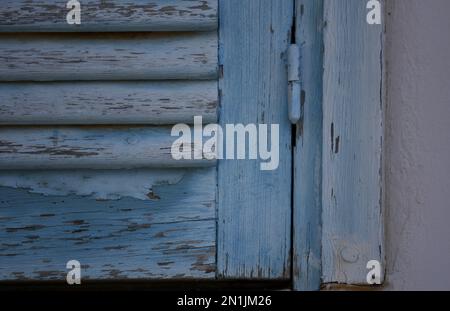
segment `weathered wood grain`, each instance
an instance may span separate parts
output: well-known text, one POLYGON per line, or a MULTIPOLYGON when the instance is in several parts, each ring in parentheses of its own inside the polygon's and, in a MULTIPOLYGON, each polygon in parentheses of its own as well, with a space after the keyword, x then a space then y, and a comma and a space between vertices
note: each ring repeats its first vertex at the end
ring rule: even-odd
POLYGON ((213 30, 217 28, 217 0, 123 0, 119 1, 109 0, 81 0, 81 25, 69 25, 66 20, 66 16, 70 9, 65 8, 68 1, 46 0, 16 0, 14 1, 0 1, 0 32, 69 32, 84 31, 88 32, 137 31, 198 31, 213 30))
POLYGON ((354 0, 343 1, 325 0, 324 17, 326 24, 324 35, 325 47, 324 51, 323 136, 323 230, 322 244, 323 282, 331 283, 366 284, 367 262, 371 260, 378 260, 383 266, 382 159, 383 131, 383 54, 382 37, 383 29, 381 25, 370 25, 366 23, 366 1, 354 0))
POLYGON ((187 33, 151 33, 117 34, 44 34, 40 35, 30 34, 0 34, 0 81, 51 81, 68 80, 72 81, 81 80, 150 80, 181 79, 213 79, 217 77, 218 49, 217 34, 213 32, 187 33))
MULTIPOLYGON (((0 169, 18 169, 22 170, 31 169, 123 169, 157 167, 198 167, 215 165, 215 160, 173 160, 171 153, 171 148, 177 137, 171 137, 171 127, 121 127, 0 127, 0 169)), ((194 153, 202 154, 202 146, 195 145, 194 153)))
POLYGON ((302 118, 296 126, 296 132, 294 154, 293 217, 293 276, 294 290, 319 290, 321 283, 321 270, 322 190, 322 92, 323 64, 323 0, 296 0, 296 42, 300 47, 301 52, 300 61, 301 82, 302 88, 301 104, 302 118))
POLYGON ((65 196, 74 195, 86 197, 88 196, 98 200, 119 200, 125 197, 135 198, 141 200, 152 200, 157 199, 158 195, 153 192, 153 188, 160 185, 170 185, 179 183, 186 174, 186 169, 144 169, 122 170, 78 170, 2 170, 0 173, 0 187, 7 187, 19 189, 25 189, 30 193, 43 194, 47 196, 65 196))
POLYGON ((280 161, 278 169, 271 171, 261 171, 259 161, 220 161, 218 165, 218 274, 219 278, 242 279, 288 279, 290 275, 291 223, 291 153, 291 127, 288 117, 287 92, 287 72, 286 53, 290 40, 290 31, 293 19, 293 0, 228 0, 219 2, 220 60, 224 72, 219 82, 221 98, 220 124, 230 123, 279 124, 280 128, 279 146, 280 150, 280 161))
POLYGON ((218 93, 216 81, 187 81, 173 82, 163 81, 161 82, 73 82, 51 83, 0 83, 0 124, 4 125, 23 124, 158 124, 194 123, 194 116, 202 116, 205 123, 212 123, 217 121, 217 111, 218 93))
POLYGON ((0 1, 0 92, 0 234, 0 281, 29 280, 33 281, 56 280, 65 281, 67 260, 76 259, 82 263, 82 280, 93 280, 214 278, 216 274, 216 196, 217 178, 216 161, 198 160, 173 161, 170 148, 177 137, 170 137, 170 127, 160 126, 151 127, 135 126, 139 124, 167 125, 180 122, 191 123, 194 115, 202 115, 204 122, 216 122, 218 93, 216 80, 218 71, 217 0, 166 0, 82 1, 82 25, 67 25, 65 2, 53 1, 18 0, 14 2, 0 1), (59 34, 54 32, 97 32, 59 34), (210 168, 186 169, 206 166, 210 168), (28 32, 52 32, 39 34, 28 32), (126 127, 119 124, 135 124, 126 127))
POLYGON ((197 170, 189 170, 178 183, 171 185, 162 185, 152 188, 153 199, 148 201, 124 198, 118 201, 96 200, 94 198, 71 195, 63 196, 47 196, 29 193, 25 190, 0 187, 0 281, 23 280, 59 280, 64 282, 67 274, 66 263, 73 259, 80 261, 82 268, 82 280, 158 279, 215 278, 215 202, 216 168, 197 170))

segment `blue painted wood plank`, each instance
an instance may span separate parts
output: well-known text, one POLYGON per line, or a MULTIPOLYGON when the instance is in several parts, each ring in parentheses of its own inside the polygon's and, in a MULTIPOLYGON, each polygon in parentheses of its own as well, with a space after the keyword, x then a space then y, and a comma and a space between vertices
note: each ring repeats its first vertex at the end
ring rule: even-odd
POLYGON ((300 48, 300 65, 302 92, 301 103, 302 118, 296 126, 296 133, 294 153, 294 188, 293 221, 294 225, 293 236, 293 276, 294 290, 319 290, 321 283, 321 264, 322 196, 322 88, 323 66, 323 0, 296 0, 296 42, 300 48))
POLYGON ((218 47, 217 32, 175 33, 144 33, 122 34, 118 33, 98 34, 0 34, 0 81, 63 81, 134 80, 201 79, 217 79, 218 47))
POLYGON ((279 147, 280 160, 278 169, 273 171, 261 171, 259 161, 243 160, 223 160, 218 163, 218 274, 219 278, 242 279, 288 279, 290 275, 291 225, 291 178, 292 172, 291 127, 288 117, 287 90, 287 71, 286 52, 290 42, 290 32, 293 19, 293 0, 228 0, 219 2, 220 62, 223 74, 219 81, 221 98, 220 122, 222 126, 228 123, 280 124, 279 147))
POLYGON ((367 264, 369 260, 378 260, 383 266, 383 244, 382 177, 383 117, 383 27, 379 25, 369 25, 366 21, 366 1, 356 0, 341 1, 325 0, 324 7, 324 17, 326 24, 324 35, 324 48, 323 141, 323 229, 322 242, 323 282, 329 283, 366 284, 367 264))
POLYGON ((81 25, 69 25, 66 20, 66 16, 71 10, 66 7, 68 1, 48 0, 16 0, 14 1, 0 1, 0 32, 104 32, 159 31, 200 31, 213 30, 217 28, 217 0, 122 0, 118 1, 110 0, 80 0, 81 25))
POLYGON ((0 124, 4 125, 49 124, 59 125, 64 124, 76 125, 83 124, 173 124, 181 123, 192 124, 195 116, 202 116, 205 123, 217 122, 217 116, 218 94, 217 81, 212 80, 202 81, 185 81, 130 81, 100 82, 96 81, 82 82, 16 82, 0 84, 0 124))
MULTIPOLYGON (((0 187, 0 281, 31 280, 37 281, 50 280, 65 281, 67 261, 74 259, 80 261, 82 268, 82 280, 160 279, 215 278, 216 207, 215 203, 216 179, 216 168, 182 171, 182 176, 174 183, 166 184, 162 181, 148 190, 152 193, 145 201, 125 196, 117 200, 99 200, 94 196, 83 196, 75 194, 60 196, 31 193, 26 189, 15 189, 8 187, 0 187)), ((163 179, 171 172, 148 171, 149 179, 155 174, 163 179)))
MULTIPOLYGON (((39 127, 35 126, 21 127, 17 126, 0 127, 0 169, 6 170, 49 169, 124 169, 158 167, 194 167, 215 166, 216 161, 203 158, 199 160, 189 159, 175 160, 171 152, 173 146, 177 138, 171 136, 172 127, 156 126, 93 126, 85 127, 67 126, 61 127, 43 126, 39 127)), ((202 146, 196 144, 193 148, 193 154, 204 155, 202 146)), ((176 146, 181 147, 182 142, 176 142, 176 146)))

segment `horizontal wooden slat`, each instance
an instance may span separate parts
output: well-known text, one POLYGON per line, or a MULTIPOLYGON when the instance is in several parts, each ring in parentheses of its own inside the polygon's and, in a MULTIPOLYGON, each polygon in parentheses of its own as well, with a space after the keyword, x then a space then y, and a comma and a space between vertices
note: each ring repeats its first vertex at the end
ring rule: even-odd
POLYGON ((0 83, 0 124, 146 124, 163 124, 192 123, 195 116, 202 116, 204 121, 210 123, 215 122, 217 118, 217 109, 218 93, 216 81, 192 81, 172 82, 85 82, 69 83, 65 82, 51 83, 0 83))
MULTIPOLYGON (((216 161, 200 160, 173 160, 171 153, 171 148, 177 137, 171 137, 171 127, 165 127, 61 127, 0 127, 0 169, 121 169, 155 167, 197 167, 214 165, 216 161)), ((195 153, 201 154, 202 146, 196 146, 195 153)))
MULTIPOLYGON (((0 281, 25 280, 41 281, 46 280, 56 280, 64 282, 67 274, 66 263, 70 260, 78 260, 82 266, 82 280, 158 279, 215 278, 215 196, 216 174, 215 168, 196 170, 188 170, 177 184, 163 184, 152 188, 153 199, 145 201, 127 198, 115 201, 97 200, 95 198, 71 195, 63 196, 46 196, 27 192, 27 190, 0 187, 0 281)), ((62 170, 61 175, 70 174, 62 170)), ((38 172, 27 172, 41 176, 38 172)))
POLYGON ((217 52, 217 34, 212 32, 203 33, 185 33, 93 34, 73 34, 69 35, 53 34, 0 34, 0 81, 11 81, 112 80, 213 79, 217 77, 217 65, 218 61, 217 52))
POLYGON ((213 30, 217 28, 217 0, 123 0, 119 1, 109 0, 81 0, 81 25, 69 25, 66 20, 66 15, 70 10, 65 7, 68 1, 46 0, 15 0, 13 1, 0 1, 0 32, 17 32, 21 31, 34 32, 55 32, 84 31, 88 32, 115 31, 196 31, 213 30))

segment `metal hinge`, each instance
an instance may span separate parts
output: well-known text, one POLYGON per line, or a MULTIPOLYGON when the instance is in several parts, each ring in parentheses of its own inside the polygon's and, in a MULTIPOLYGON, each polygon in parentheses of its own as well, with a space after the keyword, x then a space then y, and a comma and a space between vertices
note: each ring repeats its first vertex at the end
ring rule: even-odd
POLYGON ((298 44, 291 44, 288 49, 287 57, 288 61, 288 97, 289 119, 292 124, 297 124, 301 117, 301 104, 300 100, 301 92, 300 69, 300 50, 298 44))

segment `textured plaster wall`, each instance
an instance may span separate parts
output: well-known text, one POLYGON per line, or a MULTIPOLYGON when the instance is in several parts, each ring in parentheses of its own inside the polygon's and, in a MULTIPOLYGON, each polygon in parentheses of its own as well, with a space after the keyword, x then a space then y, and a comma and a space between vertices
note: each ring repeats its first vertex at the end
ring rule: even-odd
POLYGON ((386 217, 387 289, 433 290, 442 289, 450 290, 450 85, 450 0, 387 0, 387 34, 386 41, 387 80, 386 139, 386 217))

